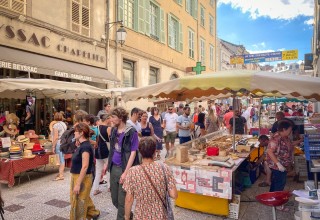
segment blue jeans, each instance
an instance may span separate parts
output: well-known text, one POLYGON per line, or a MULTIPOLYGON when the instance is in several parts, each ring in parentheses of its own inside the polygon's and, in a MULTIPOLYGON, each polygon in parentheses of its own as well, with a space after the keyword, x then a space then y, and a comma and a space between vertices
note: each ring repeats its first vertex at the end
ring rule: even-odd
POLYGON ((270 190, 268 191, 272 192, 279 191, 283 191, 286 183, 287 175, 287 171, 283 172, 279 171, 280 170, 271 169, 272 174, 271 175, 271 183, 270 190))
POLYGON ((190 136, 186 137, 180 137, 179 135, 179 140, 180 144, 182 144, 191 140, 191 137, 190 136))
POLYGON ((58 141, 56 145, 56 149, 55 150, 57 155, 58 153, 59 157, 60 164, 64 164, 65 162, 64 155, 60 150, 60 141, 58 141))

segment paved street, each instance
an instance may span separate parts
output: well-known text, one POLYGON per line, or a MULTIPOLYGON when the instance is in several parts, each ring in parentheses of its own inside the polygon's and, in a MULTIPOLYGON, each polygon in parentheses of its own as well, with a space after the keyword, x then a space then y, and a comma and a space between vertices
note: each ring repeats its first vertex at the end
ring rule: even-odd
MULTIPOLYGON (((6 185, 2 185, 2 194, 5 201, 5 219, 8 220, 59 220, 68 219, 70 207, 69 200, 69 183, 70 177, 69 168, 65 172, 65 180, 61 181, 53 181, 57 172, 57 168, 46 168, 46 173, 40 173, 30 172, 31 183, 26 176, 21 177, 21 185, 16 185, 12 188, 8 188, 6 185)), ((240 220, 270 220, 272 217, 271 208, 261 205, 255 201, 255 195, 265 192, 269 188, 261 188, 257 186, 259 179, 252 187, 244 191, 241 196, 240 220)), ((107 188, 105 184, 101 187, 102 193, 96 196, 92 196, 95 204, 102 214, 100 218, 104 220, 111 219, 116 219, 116 210, 113 206, 111 201, 110 192, 107 192, 107 188)), ((191 219, 196 220, 220 220, 229 218, 210 215, 197 212, 177 207, 174 207, 175 216, 177 220, 191 219)), ((294 219, 294 213, 297 208, 297 202, 289 202, 290 213, 277 212, 278 220, 287 220, 294 219)), ((293 182, 292 178, 288 178, 287 190, 292 190, 304 187, 302 183, 293 182)), ((290 201, 295 201, 293 196, 290 201)), ((18 178, 15 183, 18 184, 18 178)), ((259 178, 262 179, 264 175, 259 178)))

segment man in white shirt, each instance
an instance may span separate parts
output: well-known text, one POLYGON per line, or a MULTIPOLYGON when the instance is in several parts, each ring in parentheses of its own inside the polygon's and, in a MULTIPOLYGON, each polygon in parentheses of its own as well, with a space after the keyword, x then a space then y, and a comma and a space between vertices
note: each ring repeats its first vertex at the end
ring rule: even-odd
POLYGON ((127 127, 130 126, 134 127, 138 133, 139 135, 141 132, 141 126, 139 122, 138 121, 140 117, 140 113, 143 111, 140 109, 135 107, 131 110, 131 114, 130 119, 127 120, 127 125, 126 125, 127 127))
POLYGON ((190 113, 190 107, 184 107, 183 109, 184 113, 178 117, 177 124, 178 131, 180 144, 182 144, 191 140, 191 134, 190 130, 191 126, 191 121, 189 117, 190 113))
POLYGON ((179 116, 175 113, 173 113, 173 106, 169 106, 171 107, 168 107, 168 113, 166 113, 163 120, 164 122, 164 129, 166 133, 165 140, 166 149, 167 151, 166 156, 167 158, 169 154, 169 150, 172 150, 174 146, 176 135, 177 137, 176 129, 177 129, 176 125, 178 117, 179 116), (170 145, 171 142, 171 147, 170 145))

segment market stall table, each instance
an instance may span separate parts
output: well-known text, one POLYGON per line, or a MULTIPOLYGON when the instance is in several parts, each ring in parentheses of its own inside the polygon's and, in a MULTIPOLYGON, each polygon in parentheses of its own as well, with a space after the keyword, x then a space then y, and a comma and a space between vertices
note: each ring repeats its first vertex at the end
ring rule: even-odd
POLYGON ((49 161, 49 154, 44 154, 46 155, 38 155, 35 157, 31 159, 28 158, 24 158, 19 160, 12 160, 2 159, 0 162, 0 182, 3 183, 8 184, 9 188, 10 187, 14 186, 15 182, 14 176, 30 170, 33 170, 41 166, 47 165, 49 161))

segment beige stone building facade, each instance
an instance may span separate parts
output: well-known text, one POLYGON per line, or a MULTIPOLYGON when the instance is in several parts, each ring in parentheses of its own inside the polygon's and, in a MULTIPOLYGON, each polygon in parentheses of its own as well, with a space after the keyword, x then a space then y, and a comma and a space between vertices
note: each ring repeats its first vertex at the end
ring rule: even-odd
POLYGON ((190 71, 190 67, 196 67, 196 62, 200 61, 202 66, 206 66, 206 71, 201 72, 203 73, 216 71, 215 54, 216 28, 216 0, 122 0, 116 1, 110 0, 108 13, 110 22, 118 21, 122 20, 127 33, 127 37, 124 45, 119 47, 116 41, 116 32, 120 24, 108 26, 110 47, 108 59, 108 69, 115 74, 121 81, 121 87, 141 87, 156 83, 161 82, 195 73, 190 71))

